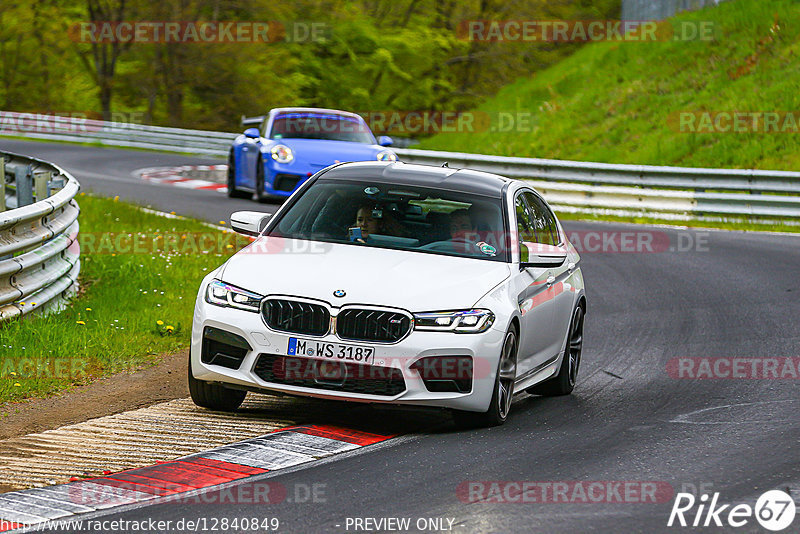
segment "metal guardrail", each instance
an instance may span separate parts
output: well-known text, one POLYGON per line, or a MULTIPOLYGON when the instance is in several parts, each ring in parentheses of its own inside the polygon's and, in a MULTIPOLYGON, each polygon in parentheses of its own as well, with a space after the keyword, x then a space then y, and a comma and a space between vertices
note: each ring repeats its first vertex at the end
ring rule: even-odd
POLYGON ((77 289, 77 280, 80 269, 78 236, 79 225, 78 221, 79 207, 74 199, 79 190, 79 184, 71 175, 55 165, 40 160, 0 151, 0 174, 4 181, 4 195, 0 195, 0 287, 0 322, 38 310, 51 311, 60 309, 77 289), (14 208, 5 212, 6 207, 14 208))
POLYGON ((240 134, 153 126, 130 123, 110 122, 74 117, 62 117, 50 115, 0 111, 0 135, 49 140, 95 143, 107 146, 138 148, 175 152, 221 156, 227 156, 232 141, 240 134))
MULTIPOLYGON (((800 172, 781 171, 735 170, 608 164, 531 158, 525 158, 394 148, 404 162, 440 165, 446 160, 451 167, 466 167, 529 181, 557 209, 567 211, 650 216, 675 219, 704 218, 800 218, 800 172)), ((226 157, 237 134, 43 116, 42 120, 31 114, 0 112, 0 134, 52 140, 93 142, 109 146, 143 148, 226 157)))
POLYGON ((627 21, 637 21, 662 20, 673 16, 681 11, 699 9, 705 7, 717 5, 724 0, 623 0, 621 8, 621 19, 627 21))
POLYGON ((466 167, 525 180, 542 193, 552 205, 574 211, 603 210, 609 212, 635 213, 654 216, 675 215, 689 217, 718 216, 800 218, 800 172, 693 168, 593 163, 530 158, 522 158, 407 149, 396 151, 402 160, 407 162, 439 165, 446 161, 450 167, 466 167))

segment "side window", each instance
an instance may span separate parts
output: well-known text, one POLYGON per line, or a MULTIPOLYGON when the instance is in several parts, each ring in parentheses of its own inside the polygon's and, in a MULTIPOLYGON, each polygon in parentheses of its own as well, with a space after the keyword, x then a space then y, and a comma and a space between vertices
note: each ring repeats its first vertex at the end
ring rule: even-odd
POLYGON ((531 219, 529 211, 522 195, 521 194, 516 196, 515 207, 517 223, 517 228, 519 236, 519 241, 524 242, 537 242, 537 236, 534 221, 531 219))
POLYGON ((525 192, 523 195, 530 209, 532 218, 539 238, 537 242, 550 245, 558 245, 559 239, 557 228, 554 217, 549 209, 539 197, 529 192, 525 192))

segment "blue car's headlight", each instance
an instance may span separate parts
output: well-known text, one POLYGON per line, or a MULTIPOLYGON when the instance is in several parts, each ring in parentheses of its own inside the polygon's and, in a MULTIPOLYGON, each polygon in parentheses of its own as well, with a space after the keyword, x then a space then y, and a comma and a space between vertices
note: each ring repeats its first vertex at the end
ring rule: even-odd
POLYGON ((258 312, 260 303, 263 297, 259 295, 230 285, 215 279, 208 285, 205 299, 208 303, 219 306, 227 307, 231 307, 248 311, 258 312))
POLYGON ((280 163, 290 163, 294 158, 293 151, 288 146, 279 144, 272 147, 271 152, 272 158, 276 161, 280 163))
POLYGON ((472 310, 449 311, 418 313, 414 314, 414 322, 416 330, 430 331, 440 331, 460 333, 480 333, 484 332, 490 328, 495 320, 495 316, 490 310, 482 309, 470 309, 472 310))
POLYGON ((397 161, 397 157, 395 153, 389 150, 382 150, 377 155, 377 161, 383 161, 392 162, 397 161))

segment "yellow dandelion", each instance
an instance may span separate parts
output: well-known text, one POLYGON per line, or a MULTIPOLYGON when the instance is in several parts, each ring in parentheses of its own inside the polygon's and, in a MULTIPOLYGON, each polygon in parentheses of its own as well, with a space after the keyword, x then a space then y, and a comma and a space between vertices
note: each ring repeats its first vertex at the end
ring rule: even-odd
POLYGON ((119 196, 118 195, 113 198, 114 202, 117 202, 119 200, 119 196))
POLYGON ((85 310, 91 312, 92 310, 92 308, 88 307, 86 308, 85 309, 85 310))
POLYGON ((80 321, 76 321, 76 324, 79 325, 85 325, 85 323, 86 322, 78 320, 80 321))
POLYGON ((220 223, 218 224, 225 225, 226 223, 226 222, 222 220, 218 222, 220 223))
POLYGON ((156 323, 159 326, 161 326, 165 323, 161 320, 157 320, 156 323))
POLYGON ((10 371, 10 375, 13 376, 17 376, 17 373, 12 371, 11 373, 10 371))
POLYGON ((21 387, 21 384, 17 382, 18 383, 14 383, 14 387, 21 387))
POLYGON ((170 214, 174 215, 177 213, 175 211, 171 211, 170 214))
POLYGON ((174 329, 174 327, 170 325, 169 324, 166 328, 166 329, 168 332, 172 332, 174 329))
POLYGON ((233 248, 233 245, 229 244, 225 247, 229 249, 233 248))

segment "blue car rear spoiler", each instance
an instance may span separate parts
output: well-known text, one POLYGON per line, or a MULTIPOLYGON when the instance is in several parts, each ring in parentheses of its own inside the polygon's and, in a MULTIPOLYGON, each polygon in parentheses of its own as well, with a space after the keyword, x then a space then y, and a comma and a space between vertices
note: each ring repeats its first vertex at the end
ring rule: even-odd
POLYGON ((266 116, 246 117, 243 114, 241 121, 242 126, 260 125, 266 116))

